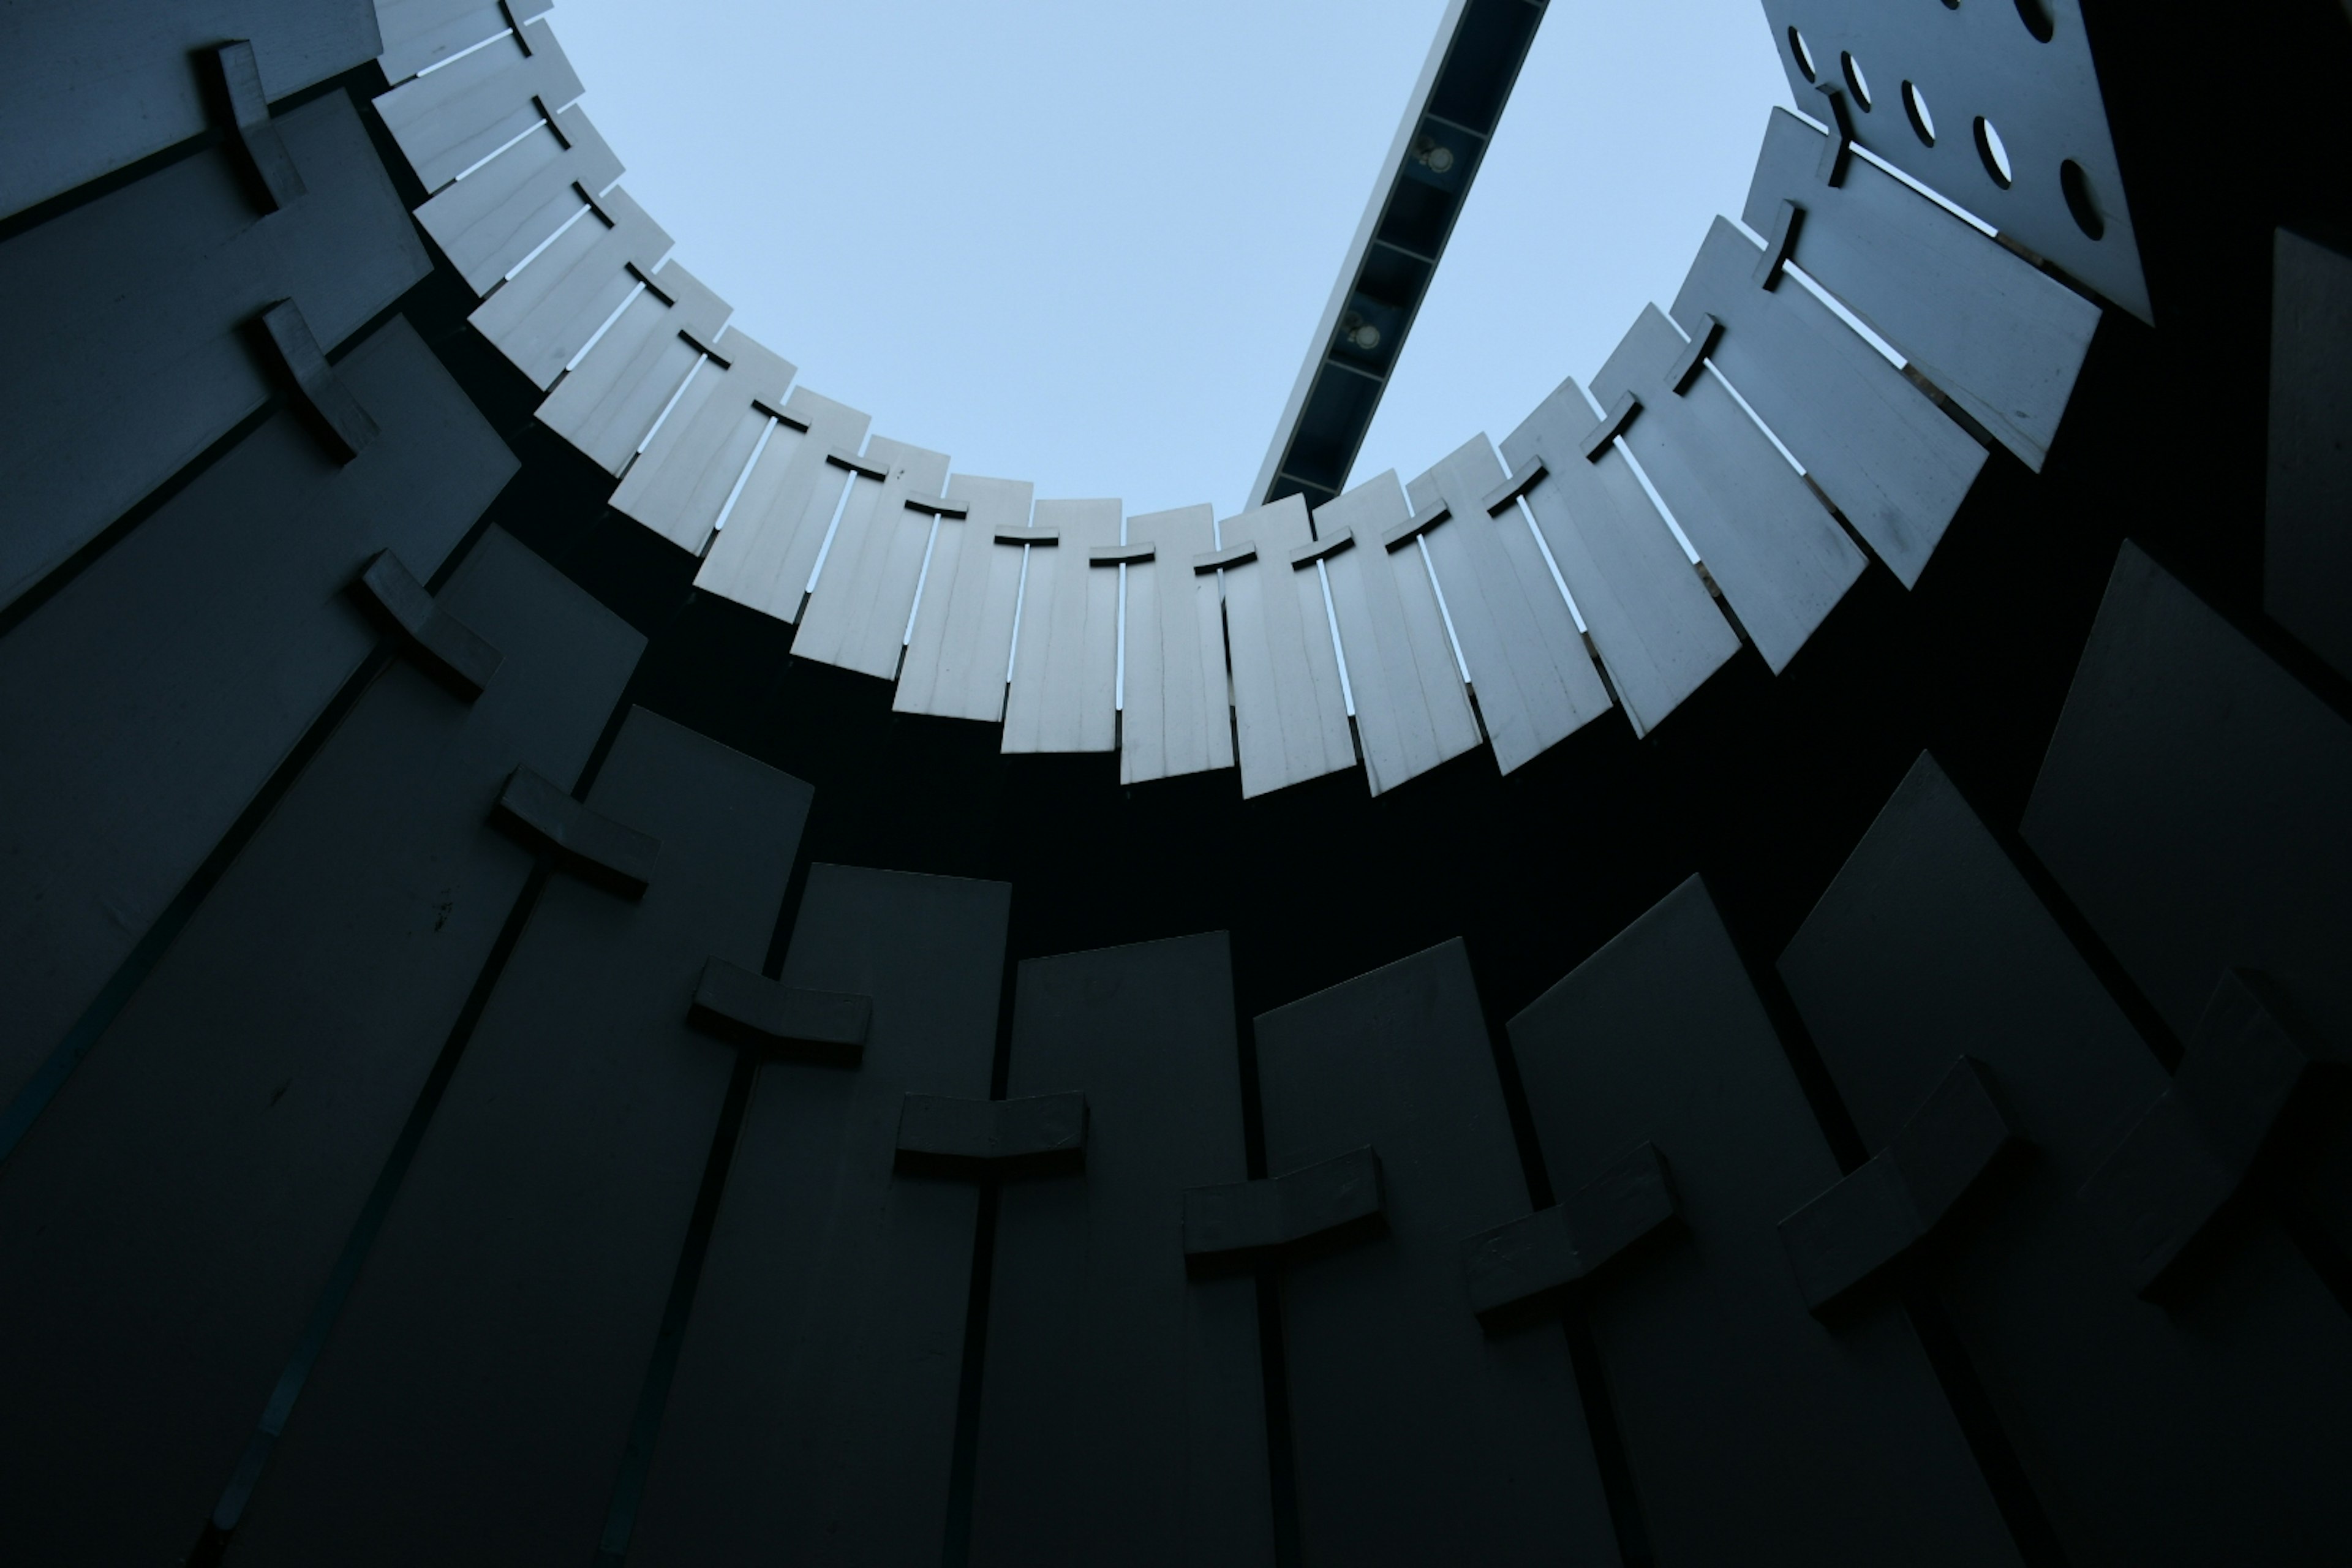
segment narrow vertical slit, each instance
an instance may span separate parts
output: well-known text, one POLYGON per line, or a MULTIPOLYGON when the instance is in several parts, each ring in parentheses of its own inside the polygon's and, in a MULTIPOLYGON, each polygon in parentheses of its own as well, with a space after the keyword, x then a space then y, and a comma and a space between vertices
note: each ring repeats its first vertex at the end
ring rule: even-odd
POLYGON ((1623 437, 1620 436, 1612 438, 1612 447, 1624 458, 1656 513, 1664 523, 1693 566, 1703 567, 1702 555, 1685 532, 1674 513, 1623 437))
POLYGON ((1492 747, 1491 733, 1480 705, 1476 687, 1465 686, 1465 690, 1481 742, 1492 747))
POLYGON ((756 468, 779 422, 775 416, 769 416, 752 451, 734 482, 712 527, 710 536, 705 541, 702 554, 706 556, 719 534, 725 527, 751 474, 756 468))
POLYGON ((480 542, 496 525, 496 510, 493 506, 484 510, 443 558, 441 563, 425 581, 426 591, 436 597, 468 559, 480 542))
MULTIPOLYGON (((999 1182, 987 1177, 980 1184, 942 1551, 944 1568, 964 1568, 970 1560, 975 1492, 977 1453, 1000 1197, 999 1182)), ((1005 976, 1000 985, 999 1016, 991 1072, 990 1099, 1002 1100, 1008 1094, 1012 1042, 1017 994, 1018 961, 1007 953, 1005 976)))
POLYGON ((1519 513, 1545 562, 1557 589, 1570 611, 1576 631, 1589 640, 1589 629, 1572 594, 1566 584, 1549 545, 1534 519, 1526 499, 1523 495, 1515 501, 1519 513))
POLYGON ((163 508, 203 477, 217 463, 286 406, 285 394, 273 391, 252 411, 30 585, 0 610, 0 638, 23 624, 163 508))
POLYGON ((1922 182, 1857 141, 1851 144, 1852 153, 1987 237, 2014 247, 2014 242, 2010 240, 1994 226, 1969 210, 1953 202, 1949 196, 1922 182))
POLYGON ((598 1568, 618 1568, 625 1560, 704 1263, 755 1084, 758 1062, 751 1052, 738 1052, 653 1350, 641 1387, 620 1468, 615 1479, 595 1562, 598 1568))
POLYGON ((381 1230, 481 1016, 545 887, 551 871, 543 860, 529 874, 355 1222, 238 1464, 187 1561, 191 1568, 212 1568, 223 1560, 249 1500, 381 1230))
POLYGON ((488 154, 457 174, 448 184, 454 184, 468 177, 495 161, 499 156, 548 124, 543 118, 499 146, 488 154))
POLYGON ((1842 1173, 1850 1174, 1866 1162, 1870 1153, 1802 1017, 1776 967, 1761 960, 1735 930, 1734 943, 1753 992, 1760 1003, 1778 1043, 1842 1173))
POLYGON ((517 36, 514 28, 508 26, 477 43, 457 50, 417 70, 409 80, 427 77, 501 40, 517 36))
MULTIPOLYGON (((1303 1556, 1291 1411, 1289 1407, 1282 1303, 1278 1268, 1261 1267, 1255 1277, 1274 1554, 1277 1568, 1299 1568, 1303 1556)), ((1255 1182, 1268 1175, 1257 1056, 1253 1025, 1246 1017, 1237 1020, 1237 1042, 1246 1175, 1255 1182)))
POLYGON ((677 405, 696 380, 699 371, 709 360, 709 353, 699 353, 697 360, 676 388, 647 431, 634 449, 633 458, 642 457, 656 438, 677 405))
POLYGON ((1009 641, 1004 680, 1008 694, 1014 678, 1025 599, 1026 581, 1029 570, 1031 544, 1024 542, 1019 578, 1016 586, 1016 596, 1012 632, 1009 641))
POLYGON ((970 1560, 986 1334, 992 1282, 993 1254, 999 1208, 999 1185, 992 1179, 981 1183, 958 1398, 942 1557, 944 1568, 964 1568, 970 1560))
MULTIPOLYGON (((221 145, 227 132, 216 121, 190 136, 121 167, 84 182, 0 219, 0 245, 184 161, 221 145)), ((272 103, 273 114, 284 115, 295 106, 285 99, 272 103)), ((340 87, 343 79, 337 77, 325 85, 340 87)))
POLYGON ((1909 363, 1905 356, 1843 301, 1806 273, 1801 266, 1790 261, 1783 264, 1781 275, 1794 279, 1801 289, 1814 299, 1896 370, 1908 370, 1909 363))
POLYGON ((1654 1562, 1633 1473, 1597 1344, 1580 1308, 1571 1305, 1562 1315, 1562 1326, 1601 1485, 1623 1568, 1651 1568, 1654 1562))
POLYGON ((1426 534, 1416 535, 1414 542, 1420 552, 1425 571, 1438 605, 1457 665, 1457 669, 1466 689, 1472 681, 1445 598, 1425 541, 1426 534))
POLYGON ((1237 1032, 1243 1128, 1246 1177, 1251 1181, 1265 1180, 1268 1175, 1257 1057, 1252 1023, 1245 1017, 1240 1020, 1237 1032))
POLYGON ((796 858, 761 970, 764 976, 772 980, 781 978, 805 893, 811 862, 804 853, 796 858))
POLYGON ((1899 367, 1904 377, 1979 446, 1990 451, 2007 451, 1985 426, 1963 408, 1915 365, 1906 363, 1899 367))
POLYGON ((1325 562, 1319 560, 1315 563, 1327 621, 1327 626, 1341 684, 1344 707, 1352 725, 1357 712, 1349 667, 1338 623, 1325 562))
POLYGON ((2168 1074, 2178 1070, 2186 1054, 2186 1045, 2021 833, 2006 829, 1969 802, 1970 809, 1998 843, 2039 904, 2061 931, 2075 957, 2082 962, 2168 1074))
POLYGON ((1801 476, 1809 491, 1868 561, 1892 571, 1875 547, 1855 526, 1809 472, 1801 476))
POLYGON ((1589 630, 1580 632, 1580 639, 1611 701, 1625 712, 1630 722, 1635 716, 1616 688, 1606 662, 1602 658, 1589 630))
MULTIPOLYGON (((1650 1568, 1653 1560, 1638 1494, 1600 1355, 1580 1301, 1572 1299, 1562 1309, 1561 1322, 1594 1462, 1624 1568, 1650 1568)), ((1539 1211, 1556 1206, 1558 1199, 1507 1030, 1482 1018, 1532 1209, 1539 1211)))
POLYGON ((1762 433, 1794 473, 1801 477, 1809 476, 1805 466, 1710 358, 1702 362, 1703 371, 1727 391, 1757 430, 1762 433))
POLYGON ((594 208, 584 200, 579 209, 505 272, 493 285, 491 292, 511 281, 594 208))
POLYGON ((29 1080, 0 1110, 0 1163, 5 1163, 60 1091, 79 1063, 112 1025, 135 993, 163 959, 205 899, 373 682, 394 658, 394 645, 386 638, 368 656, 329 702, 211 851, 128 953, 29 1080))
POLYGON ((582 769, 572 793, 573 797, 584 804, 634 706, 634 700, 644 668, 642 658, 632 673, 582 769))
POLYGON ((1523 1082, 1507 1031, 1482 1018, 1488 1034, 1490 1051, 1531 1205, 1537 1211, 1555 1206, 1558 1202, 1523 1082))
POLYGON ((803 592, 802 610, 804 616, 807 600, 814 594, 835 539, 840 523, 858 483, 858 476, 854 472, 848 472, 836 503, 803 592))
MULTIPOLYGON (((1914 1261, 1896 1268, 1903 1308, 2026 1568, 2063 1568, 2064 1559, 2047 1513, 1936 1292, 1927 1283, 1914 1261)), ((1841 1171, 1849 1174, 1866 1162, 1870 1153, 1788 988, 1775 966, 1761 962, 1735 931, 1734 943, 1756 994, 1841 1171)))
POLYGON ((1870 561, 1885 565, 1874 546, 1858 531, 1791 449, 1783 441, 1711 358, 1703 362, 1703 371, 1730 395, 1755 428, 1761 433, 1853 543, 1870 561))
POLYGON ((646 292, 647 285, 640 279, 630 292, 562 367, 566 376, 581 363, 641 295, 646 292))
POLYGON ((1753 648, 1756 645, 1735 609, 1731 606, 1726 595, 1705 563, 1695 560, 1692 563, 1693 569, 1709 595, 1717 610, 1721 614, 1741 645, 1753 648))
MULTIPOLYGON (((1220 601, 1218 606, 1219 646, 1227 684, 1225 700, 1233 755, 1238 768, 1242 760, 1242 749, 1238 729, 1238 715, 1232 661, 1229 618, 1223 600, 1223 570, 1217 572, 1220 601)), ((1255 1095, 1255 1080, 1253 1077, 1250 1092, 1255 1095)))
POLYGON ((1896 1266, 1900 1295, 1917 1338, 2026 1568, 2065 1568, 2068 1559, 2053 1525, 2022 1463, 2010 1441, 1997 1413, 1937 1293, 1924 1279, 1916 1258, 1896 1266))
POLYGON ((922 602, 940 527, 940 516, 932 514, 924 553, 914 595, 902 634, 902 668, 904 650, 910 647, 912 635, 922 602))
POLYGON ((1265 1405, 1276 1568, 1300 1568, 1304 1559, 1292 1434, 1292 1422, 1287 1397, 1286 1364, 1278 1273, 1271 1268, 1258 1269, 1255 1279, 1265 1405))
MULTIPOLYGON (((346 1241, 233 1476, 187 1559, 190 1568, 216 1568, 226 1551, 257 1484, 367 1258, 484 1011, 549 879, 550 864, 542 858, 530 871, 490 950, 346 1241)), ((631 709, 637 675, 633 673, 588 758, 572 794, 584 801, 631 709)), ((388 642, 361 672, 370 679, 393 658, 388 642)), ((257 820, 276 805, 276 796, 267 789, 247 814, 257 820)), ((366 681, 356 676, 338 704, 354 702, 366 681)), ((308 759, 299 746, 280 772, 308 759)), ((434 579, 436 588, 451 567, 446 561, 434 579)))

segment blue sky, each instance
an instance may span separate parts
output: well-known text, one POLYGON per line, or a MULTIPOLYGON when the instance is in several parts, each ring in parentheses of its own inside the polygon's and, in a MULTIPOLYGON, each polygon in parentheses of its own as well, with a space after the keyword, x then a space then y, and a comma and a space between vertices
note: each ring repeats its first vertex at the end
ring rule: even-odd
MULTIPOLYGON (((588 89, 585 108, 626 164, 625 186, 677 240, 676 258, 736 307, 735 323, 799 365, 803 384, 872 413, 876 432, 950 453, 957 470, 1035 480, 1043 496, 1119 496, 1133 512, 1212 500, 1223 516, 1241 510, 1444 10, 1443 0, 1193 0, 1181 6, 1041 1, 986 6, 944 0, 562 2, 551 19, 588 89)), ((1669 301, 1714 213, 1738 213, 1769 107, 1788 95, 1757 0, 1554 1, 1364 449, 1355 479, 1393 467, 1409 479, 1482 428, 1498 440, 1565 374, 1590 375, 1647 300, 1669 301)))

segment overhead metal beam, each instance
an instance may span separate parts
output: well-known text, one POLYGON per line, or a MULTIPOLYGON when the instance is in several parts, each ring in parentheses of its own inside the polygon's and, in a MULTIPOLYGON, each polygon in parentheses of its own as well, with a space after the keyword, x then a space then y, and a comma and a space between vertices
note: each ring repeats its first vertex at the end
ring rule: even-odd
POLYGON ((1451 0, 1290 395, 1252 493, 1260 504, 1297 492, 1317 507, 1341 490, 1543 16, 1547 0, 1451 0))

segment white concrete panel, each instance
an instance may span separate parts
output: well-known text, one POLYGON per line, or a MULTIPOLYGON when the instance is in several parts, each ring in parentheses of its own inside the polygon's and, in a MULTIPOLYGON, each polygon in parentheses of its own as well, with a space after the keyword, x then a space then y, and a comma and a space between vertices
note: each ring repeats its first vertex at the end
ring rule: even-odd
POLYGON ((1090 569, 1087 559, 1091 547, 1118 544, 1123 508, 1117 500, 1037 500, 1033 515, 1034 527, 1055 531, 1057 544, 1030 550, 1002 745, 1005 752, 1110 752, 1116 744, 1117 573, 1090 569))
POLYGON ((1031 482, 958 474, 950 480, 945 496, 966 506, 963 519, 942 519, 914 618, 913 632, 894 698, 894 710, 996 722, 1003 717, 1025 543, 999 541, 998 535, 1027 533, 1034 490, 1031 482))
POLYGON ((1475 746, 1481 737, 1420 549, 1407 540, 1394 552, 1384 547, 1384 538, 1412 518, 1405 492, 1392 469, 1352 489, 1313 514, 1318 544, 1346 538, 1348 543, 1321 560, 1339 628, 1370 790, 1376 795, 1475 746))
POLYGON ((591 346, 541 405, 536 417, 615 476, 621 475, 702 355, 725 325, 730 309, 681 267, 672 263, 655 274, 608 331, 591 346))
POLYGON ((1647 307, 1594 380, 1593 395, 1606 406, 1630 393, 1642 405, 1622 437, 1722 590, 1755 646, 1775 673, 1782 670, 1864 570, 1867 559, 1719 381, 1700 370, 1689 376, 1680 394, 1669 384, 1686 351, 1685 339, 1655 306, 1647 307))
POLYGON ((1234 765, 1221 617, 1202 615, 1191 562, 1214 549, 1213 509, 1204 504, 1130 518, 1127 529, 1129 544, 1150 544, 1154 558, 1128 567, 1127 590, 1125 707, 1121 730, 1121 782, 1130 784, 1234 765))
POLYGON ((1525 496, 1636 734, 1646 734, 1738 649, 1738 639, 1674 536, 1645 496, 1622 453, 1604 446, 1597 461, 1585 458, 1580 441, 1598 423, 1576 382, 1565 381, 1503 444, 1517 477, 1543 469, 1525 496))
POLYGON ((1520 548, 1526 526, 1514 507, 1495 518, 1480 503, 1506 477, 1490 444, 1482 433, 1412 483, 1410 492, 1417 519, 1447 514, 1423 535, 1499 769, 1511 773, 1608 709, 1610 695, 1580 641, 1568 605, 1529 537, 1520 548))
POLYGON ((609 504, 698 556, 704 552, 727 500, 772 422, 786 403, 795 367, 742 333, 723 333, 627 470, 609 504))
POLYGON ((849 480, 849 470, 830 461, 830 454, 862 447, 871 421, 866 414, 800 387, 794 390, 782 411, 785 416, 751 473, 725 527, 719 531, 696 576, 696 586, 789 622, 797 621, 810 574, 849 480))
POLYGON ((869 442, 864 461, 883 475, 877 479, 860 470, 821 564, 793 645, 794 655, 891 680, 895 677, 935 522, 934 514, 908 507, 908 498, 937 498, 947 478, 949 457, 877 436, 869 442))
POLYGON ((416 209, 415 219, 480 296, 489 292, 568 223, 593 221, 584 215, 589 205, 622 175, 623 165, 576 104, 502 153, 468 177, 446 186, 416 209))
POLYGON ((583 89, 546 20, 527 22, 521 36, 503 38, 375 98, 374 106, 425 189, 435 191, 495 154, 551 113, 581 98, 583 89))
POLYGON ((643 285, 672 247, 671 238, 617 185, 597 200, 594 211, 558 237, 550 247, 472 312, 468 321, 541 388, 551 388, 614 312, 643 285))
POLYGON ((1254 545, 1255 553, 1215 571, 1196 572, 1195 595, 1215 595, 1222 577, 1244 797, 1251 797, 1354 765, 1357 761, 1328 619, 1306 617, 1288 559, 1290 551, 1312 541, 1305 500, 1294 495, 1225 521, 1220 526, 1223 555, 1254 545))

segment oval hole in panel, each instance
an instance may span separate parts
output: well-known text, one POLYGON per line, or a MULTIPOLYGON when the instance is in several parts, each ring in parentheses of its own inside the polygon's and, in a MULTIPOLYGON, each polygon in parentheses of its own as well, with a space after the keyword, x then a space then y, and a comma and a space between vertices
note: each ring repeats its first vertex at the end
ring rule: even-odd
POLYGON ((2010 189, 2013 183, 2013 172, 2008 153, 1997 130, 1989 120, 1979 115, 1974 121, 1975 141, 1982 162, 1990 178, 2002 190, 2010 189))
POLYGON ((2094 196, 2086 173, 2075 161, 2069 159, 2063 162, 2061 167, 2061 185, 2070 214, 2086 237, 2095 241, 2104 237, 2105 225, 2094 196))
POLYGON ((1817 80, 1817 72, 1809 50, 1799 29, 1793 24, 1786 30, 1791 56, 1799 69, 1808 81, 1817 80))
POLYGON ((1915 132, 1924 144, 1932 147, 1936 141, 1935 122, 1923 94, 1915 82, 1906 79, 1902 83, 1901 93, 1906 112, 1915 132))
POLYGON ((1866 113, 1874 107, 1874 99, 1862 68, 1851 52, 1843 52, 1842 58, 1843 73, 1859 105, 1866 113))

